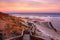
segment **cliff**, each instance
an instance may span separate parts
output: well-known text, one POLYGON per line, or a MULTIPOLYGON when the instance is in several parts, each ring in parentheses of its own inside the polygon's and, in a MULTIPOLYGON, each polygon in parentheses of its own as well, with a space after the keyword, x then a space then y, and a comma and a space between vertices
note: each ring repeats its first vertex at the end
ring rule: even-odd
POLYGON ((12 36, 21 35, 23 31, 23 29, 27 27, 25 24, 26 24, 25 20, 23 18, 19 17, 12 16, 8 14, 0 12, 0 33, 4 33, 2 34, 7 37, 10 36, 12 36))
POLYGON ((0 34, 3 34, 3 38, 7 39, 8 40, 11 38, 12 39, 19 37, 18 38, 21 36, 25 36, 23 35, 28 33, 31 37, 32 36, 38 38, 43 38, 41 39, 50 40, 48 39, 52 40, 51 39, 57 40, 56 39, 60 40, 60 35, 56 32, 57 30, 53 27, 51 23, 39 18, 38 19, 36 18, 28 18, 30 17, 26 18, 19 17, 8 15, 10 14, 0 12, 0 34))

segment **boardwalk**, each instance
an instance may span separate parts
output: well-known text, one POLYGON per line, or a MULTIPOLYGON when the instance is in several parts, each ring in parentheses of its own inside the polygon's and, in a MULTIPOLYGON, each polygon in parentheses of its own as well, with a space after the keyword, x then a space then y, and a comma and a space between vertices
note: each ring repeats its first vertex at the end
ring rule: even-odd
POLYGON ((30 35, 28 34, 24 34, 23 39, 24 40, 30 40, 30 35))

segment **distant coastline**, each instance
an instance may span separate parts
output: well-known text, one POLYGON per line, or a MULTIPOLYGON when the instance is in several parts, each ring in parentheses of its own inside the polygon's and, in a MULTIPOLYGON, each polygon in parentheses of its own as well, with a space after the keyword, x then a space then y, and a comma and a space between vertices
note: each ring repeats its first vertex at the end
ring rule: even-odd
POLYGON ((55 17, 60 17, 60 13, 8 13, 11 15, 17 15, 15 16, 22 15, 26 15, 37 16, 41 16, 48 17, 46 16, 55 17))

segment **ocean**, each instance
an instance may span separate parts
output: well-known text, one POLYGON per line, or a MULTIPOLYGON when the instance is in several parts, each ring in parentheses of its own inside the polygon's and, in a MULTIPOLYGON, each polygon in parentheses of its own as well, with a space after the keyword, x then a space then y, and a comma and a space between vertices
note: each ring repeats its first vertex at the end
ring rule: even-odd
POLYGON ((60 13, 8 13, 16 16, 24 15, 28 15, 35 16, 42 16, 47 17, 45 16, 56 17, 60 17, 60 13))
POLYGON ((51 21, 54 27, 59 31, 60 31, 60 13, 10 13, 10 15, 16 16, 21 17, 19 16, 24 16, 25 18, 25 16, 29 17, 33 16, 36 17, 34 16, 39 17, 46 17, 47 18, 48 16, 49 21, 51 19, 53 21, 51 21))

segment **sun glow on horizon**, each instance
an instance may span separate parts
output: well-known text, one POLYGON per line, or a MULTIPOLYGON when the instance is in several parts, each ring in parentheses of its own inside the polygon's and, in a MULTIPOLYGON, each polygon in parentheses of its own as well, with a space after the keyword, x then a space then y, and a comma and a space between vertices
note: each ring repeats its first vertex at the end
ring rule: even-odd
POLYGON ((19 1, 15 0, 11 1, 13 0, 5 0, 7 1, 3 0, 0 0, 0 11, 5 12, 10 12, 8 11, 13 12, 60 12, 60 1, 56 0, 55 1, 51 0, 45 0, 47 1, 43 0, 17 0, 19 1))

